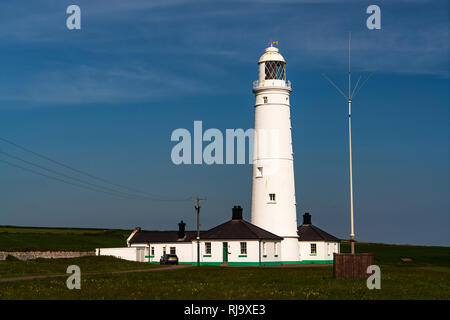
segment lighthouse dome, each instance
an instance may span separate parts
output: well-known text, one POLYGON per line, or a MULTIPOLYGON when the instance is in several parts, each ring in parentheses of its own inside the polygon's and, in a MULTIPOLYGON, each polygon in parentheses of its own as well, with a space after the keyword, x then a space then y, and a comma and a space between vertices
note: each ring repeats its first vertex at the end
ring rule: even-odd
POLYGON ((268 61, 280 61, 284 63, 286 63, 285 59, 284 58, 279 52, 278 48, 271 46, 265 49, 265 53, 261 56, 258 62, 259 63, 265 62, 268 61))

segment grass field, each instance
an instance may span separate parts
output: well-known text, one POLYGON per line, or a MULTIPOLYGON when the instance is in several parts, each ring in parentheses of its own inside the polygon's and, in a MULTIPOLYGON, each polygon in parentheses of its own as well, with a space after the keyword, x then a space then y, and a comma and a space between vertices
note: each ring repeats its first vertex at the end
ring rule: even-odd
MULTIPOLYGON (((367 290, 365 280, 337 280, 332 278, 332 266, 303 267, 293 268, 280 267, 221 267, 205 266, 177 270, 116 274, 107 273, 113 271, 160 267, 157 265, 124 261, 108 257, 87 257, 68 259, 39 259, 32 261, 0 261, 0 278, 33 275, 43 275, 64 274, 68 265, 73 264, 79 265, 82 273, 81 290, 68 290, 65 282, 67 278, 40 279, 0 283, 0 299, 441 299, 450 300, 450 247, 437 247, 364 243, 357 243, 357 252, 372 252, 375 256, 375 263, 381 266, 381 290, 367 290)), ((123 246, 124 242, 118 243, 110 241, 110 237, 119 239, 128 235, 129 231, 111 231, 88 229, 37 229, 30 233, 36 236, 44 234, 46 241, 35 244, 36 249, 43 250, 39 245, 43 243, 46 249, 52 247, 50 235, 59 239, 72 236, 80 237, 68 248, 95 248, 100 241, 106 246, 123 246)), ((21 245, 27 247, 21 237, 30 234, 29 229, 17 228, 15 234, 21 245)), ((349 252, 349 247, 347 241, 341 244, 342 252, 349 252)), ((67 241, 61 241, 58 245, 59 249, 70 250, 62 245, 67 241)), ((2 240, 0 236, 0 250, 4 250, 2 240)), ((8 234, 12 234, 10 228, 6 228, 8 234)))
POLYGON ((68 290, 65 283, 65 278, 45 279, 0 283, 0 299, 231 299, 235 300, 240 299, 449 299, 450 269, 446 267, 381 266, 382 274, 381 290, 368 290, 364 280, 337 280, 332 278, 332 268, 328 266, 324 267, 280 268, 242 267, 218 267, 207 266, 199 268, 195 267, 178 270, 141 273, 89 275, 82 276, 81 290, 68 290))
MULTIPOLYGON (((413 266, 424 266, 428 265, 450 267, 450 247, 426 246, 400 245, 373 243, 356 243, 356 253, 373 253, 374 257, 375 263, 379 265, 413 266), (407 258, 412 260, 408 262, 402 261, 402 258, 407 258)), ((341 241, 341 253, 350 253, 350 246, 348 241, 341 241)))
POLYGON ((130 230, 98 229, 47 228, 14 227, 8 226, 0 226, 0 251, 92 251, 100 247, 121 247, 126 245, 126 240, 131 232, 130 230))
POLYGON ((70 265, 78 265, 83 273, 102 273, 125 270, 148 269, 159 267, 165 267, 158 264, 153 264, 141 263, 117 259, 113 257, 101 256, 85 256, 87 257, 55 259, 45 259, 41 258, 25 261, 16 260, 10 261, 0 261, 0 279, 18 277, 40 275, 51 275, 66 274, 67 267, 70 265))

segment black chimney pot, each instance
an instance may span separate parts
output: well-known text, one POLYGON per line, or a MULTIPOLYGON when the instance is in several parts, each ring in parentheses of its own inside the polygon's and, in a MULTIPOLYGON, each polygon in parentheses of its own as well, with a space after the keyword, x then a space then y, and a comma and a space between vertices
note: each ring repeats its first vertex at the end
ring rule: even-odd
POLYGON ((183 239, 185 236, 185 228, 186 224, 182 221, 178 224, 179 228, 178 233, 178 237, 179 239, 183 239))
POLYGON ((243 219, 243 215, 242 214, 243 210, 241 206, 237 206, 235 205, 232 210, 232 220, 241 220, 243 219))
POLYGON ((307 211, 303 216, 303 224, 309 224, 310 226, 311 222, 311 216, 307 211))

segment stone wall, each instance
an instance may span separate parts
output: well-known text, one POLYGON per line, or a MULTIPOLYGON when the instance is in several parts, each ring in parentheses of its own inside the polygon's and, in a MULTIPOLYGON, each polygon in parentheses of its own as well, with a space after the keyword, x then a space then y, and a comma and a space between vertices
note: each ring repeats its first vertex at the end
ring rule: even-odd
POLYGON ((71 251, 73 252, 67 251, 40 251, 18 252, 10 252, 0 251, 0 261, 5 260, 8 255, 13 256, 21 260, 27 260, 39 258, 72 258, 86 256, 96 256, 94 251, 83 252, 71 251))

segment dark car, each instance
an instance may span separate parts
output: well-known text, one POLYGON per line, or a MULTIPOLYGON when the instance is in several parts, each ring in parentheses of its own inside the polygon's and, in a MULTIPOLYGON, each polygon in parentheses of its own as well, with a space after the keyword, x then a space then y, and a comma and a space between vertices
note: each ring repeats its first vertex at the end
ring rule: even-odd
POLYGON ((174 264, 178 265, 178 259, 177 255, 173 254, 165 254, 161 257, 160 262, 161 265, 168 264, 174 264))

